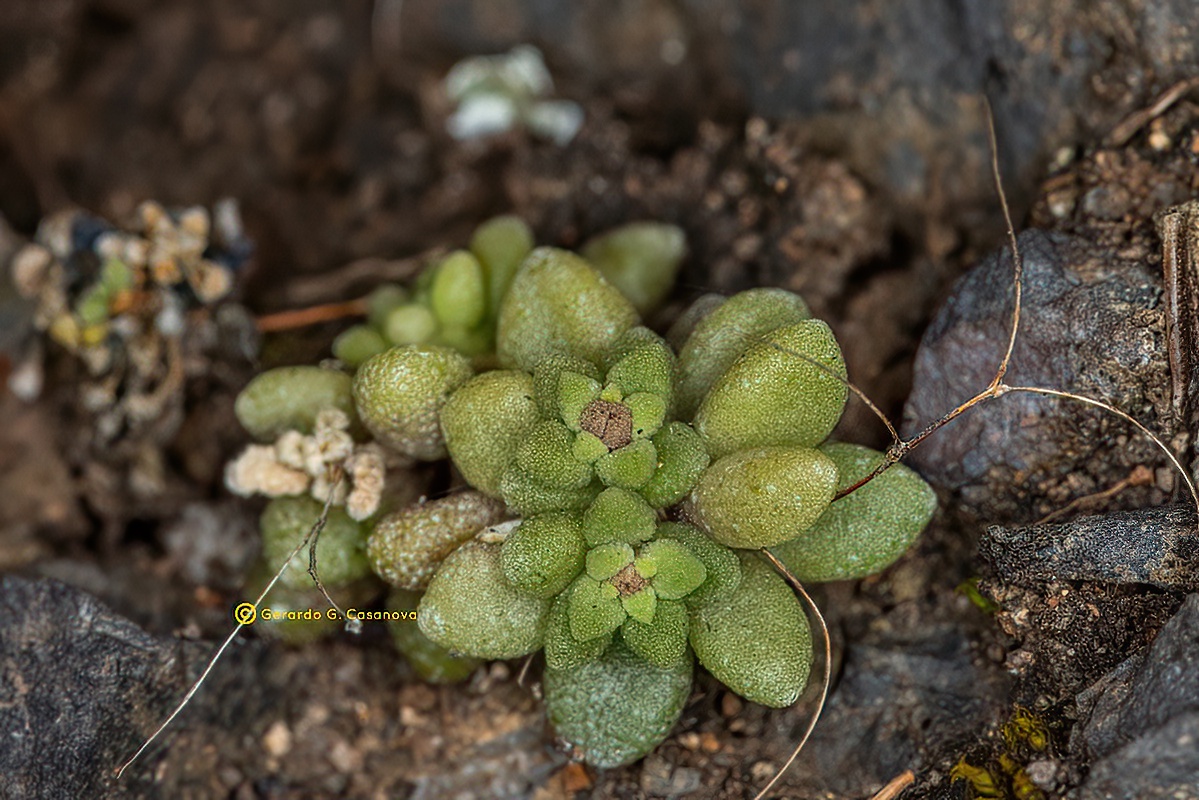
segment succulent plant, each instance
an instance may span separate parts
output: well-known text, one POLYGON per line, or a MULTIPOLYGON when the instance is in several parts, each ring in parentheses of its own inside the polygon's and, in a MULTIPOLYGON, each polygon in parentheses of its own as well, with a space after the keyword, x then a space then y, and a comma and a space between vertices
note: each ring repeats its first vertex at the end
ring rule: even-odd
MULTIPOLYGON (((581 255, 534 245, 528 227, 507 216, 479 228, 469 246, 435 263, 410 288, 382 287, 371 297, 369 323, 339 339, 339 356, 356 375, 295 373, 322 381, 320 399, 283 398, 278 413, 267 410, 286 374, 247 389, 246 423, 260 438, 311 425, 320 404, 352 411, 379 444, 417 459, 449 458, 471 490, 367 520, 370 544, 355 559, 399 589, 389 604, 418 604, 418 625, 392 627, 397 646, 427 680, 459 680, 481 659, 514 658, 544 650, 546 703, 555 728, 592 764, 611 767, 643 756, 667 735, 687 696, 695 662, 747 699, 777 708, 796 702, 806 683, 812 660, 812 637, 803 607, 786 582, 753 550, 769 547, 804 580, 852 579, 883 569, 902 554, 928 522, 936 506, 932 492, 914 472, 898 466, 837 500, 884 457, 864 447, 827 441, 847 402, 846 368, 834 335, 796 295, 781 289, 754 289, 729 298, 702 297, 671 331, 671 344, 641 324, 640 314, 662 300, 685 249, 678 230, 647 224, 627 227, 590 241, 581 255)), ((330 553, 330 570, 345 563, 330 553)))

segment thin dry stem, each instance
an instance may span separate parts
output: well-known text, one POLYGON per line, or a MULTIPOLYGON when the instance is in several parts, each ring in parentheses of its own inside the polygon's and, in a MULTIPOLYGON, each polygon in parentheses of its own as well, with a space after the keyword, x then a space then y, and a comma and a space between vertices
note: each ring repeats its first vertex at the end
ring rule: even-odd
POLYGON ((1191 77, 1179 81, 1163 92, 1149 107, 1137 110, 1120 122, 1110 133, 1107 140, 1108 146, 1121 147, 1148 123, 1165 112, 1178 100, 1186 94, 1199 86, 1199 77, 1191 77))
POLYGON ((764 788, 755 795, 754 800, 761 800, 777 783, 797 758, 809 739, 823 711, 830 687, 832 655, 830 634, 823 615, 802 584, 778 558, 766 548, 759 551, 771 562, 774 567, 791 585, 794 591, 800 595, 816 622, 822 641, 824 655, 821 688, 815 709, 802 736, 790 756, 764 788))
POLYGON ((869 800, 893 800, 897 797, 909 786, 915 781, 915 776, 912 770, 905 770, 890 781, 869 800))
MULTIPOLYGON (((341 607, 331 596, 323 584, 319 576, 317 556, 317 548, 321 531, 315 529, 309 536, 308 554, 309 558, 308 574, 329 605, 336 611, 341 619, 345 620, 345 631, 356 635, 362 632, 362 620, 349 618, 341 607)), ((344 472, 338 467, 330 486, 329 497, 322 515, 327 518, 329 504, 337 489, 344 477, 344 472)))
MULTIPOLYGON (((173 711, 142 744, 136 752, 115 771, 116 778, 120 779, 128 767, 136 761, 180 714, 205 682, 210 674, 243 627, 254 622, 252 618, 249 623, 238 620, 236 625, 215 652, 200 675, 173 711)), ((333 485, 319 517, 303 540, 297 544, 255 600, 253 604, 255 611, 259 608, 265 598, 278 582, 287 569, 292 559, 306 547, 310 540, 315 540, 326 525, 336 487, 333 485)))
POLYGON ((1074 498, 1069 504, 1048 514, 1036 521, 1034 525, 1043 525, 1068 514, 1087 504, 1113 497, 1129 487, 1150 485, 1153 481, 1153 472, 1147 467, 1143 465, 1136 465, 1130 474, 1105 490, 1074 498))
POLYGON ((1125 420, 1134 426, 1160 449, 1183 478, 1191 495, 1198 516, 1199 514, 1199 491, 1190 475, 1167 444, 1146 426, 1127 413, 1108 403, 1069 392, 1040 387, 1000 385, 1001 393, 1014 392, 1024 392, 1068 399, 1102 409, 1125 420))
POLYGON ((274 313, 258 317, 256 323, 258 330, 263 333, 285 331, 320 323, 333 321, 356 316, 365 316, 368 310, 366 298, 320 305, 274 313))
POLYGON ((993 179, 1006 223, 1013 262, 1014 302, 1010 333, 1007 348, 989 388, 997 387, 1005 377, 1014 349, 1019 327, 1022 305, 1023 264, 1018 245, 1015 230, 1000 173, 996 132, 993 113, 989 99, 984 97, 993 179))

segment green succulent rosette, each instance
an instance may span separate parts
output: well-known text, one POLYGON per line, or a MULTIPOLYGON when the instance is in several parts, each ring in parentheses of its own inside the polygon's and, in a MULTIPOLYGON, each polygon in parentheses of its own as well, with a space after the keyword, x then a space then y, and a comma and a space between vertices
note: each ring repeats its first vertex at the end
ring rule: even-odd
POLYGON ((526 516, 554 510, 585 509, 606 487, 638 492, 655 509, 674 504, 688 493, 710 461, 702 438, 686 423, 668 421, 673 401, 674 356, 663 340, 645 328, 631 328, 620 337, 598 365, 576 356, 559 353, 548 355, 531 374, 510 370, 482 374, 462 386, 446 403, 440 420, 449 452, 464 477, 479 490, 502 498, 515 512, 526 516))
MULTIPOLYGON (((546 703, 555 728, 591 765, 620 766, 646 754, 668 734, 687 698, 696 661, 736 693, 773 708, 792 704, 807 685, 812 659, 812 636, 804 609, 791 589, 752 549, 768 547, 802 580, 854 579, 886 567, 910 545, 936 509, 932 492, 913 471, 897 466, 834 503, 834 496, 868 474, 883 455, 863 447, 827 442, 848 399, 843 356, 832 332, 795 293, 757 288, 728 298, 704 296, 675 324, 668 342, 639 323, 666 295, 686 249, 678 228, 638 223, 595 238, 584 247, 585 258, 554 248, 535 248, 529 227, 511 216, 481 225, 467 248, 434 261, 410 287, 382 286, 368 299, 368 321, 340 336, 334 350, 356 375, 304 368, 262 377, 238 402, 238 415, 256 437, 268 439, 283 429, 310 429, 320 408, 340 408, 378 441, 417 459, 449 458, 472 489, 359 524, 331 516, 321 546, 353 541, 345 553, 320 553, 322 572, 354 584, 370 568, 394 587, 389 606, 418 606, 418 619, 391 626, 397 647, 427 681, 460 681, 482 660, 515 658, 544 650, 546 703), (312 382, 314 400, 289 395, 303 382, 312 382)), ((288 516, 274 506, 263 526, 298 533, 315 503, 301 497, 288 516)))
POLYGON ((475 231, 469 249, 457 250, 435 260, 421 273, 410 292, 396 285, 383 285, 368 297, 368 320, 342 333, 333 344, 334 355, 356 369, 370 358, 395 346, 415 345, 448 347, 480 363, 486 362, 495 348, 495 325, 500 305, 520 264, 533 248, 533 236, 527 225, 517 217, 505 216, 489 220, 475 231))

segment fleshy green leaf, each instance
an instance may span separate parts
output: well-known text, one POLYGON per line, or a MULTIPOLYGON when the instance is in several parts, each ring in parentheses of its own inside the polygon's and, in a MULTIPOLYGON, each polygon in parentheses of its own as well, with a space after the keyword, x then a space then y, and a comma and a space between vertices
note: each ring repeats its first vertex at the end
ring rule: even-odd
POLYGON ((530 478, 514 463, 505 472, 500 485, 500 493, 504 500, 515 513, 522 516, 529 516, 550 511, 582 509, 588 507, 603 487, 597 480, 581 488, 560 488, 548 486, 530 478))
POLYGON ((586 549, 578 515, 570 512, 552 512, 525 519, 513 534, 503 543, 501 551, 504 574, 511 584, 521 591, 542 598, 552 598, 561 593, 582 571, 586 549))
POLYGON ((637 491, 655 508, 669 507, 682 500, 692 489, 711 461, 700 436, 690 426, 682 422, 671 422, 655 434, 652 439, 658 456, 658 466, 648 483, 637 491))
POLYGON ((555 420, 546 420, 536 425, 516 450, 516 463, 523 473, 534 480, 551 487, 578 489, 584 487, 592 480, 593 472, 589 465, 578 460, 573 453, 574 436, 562 423, 555 420))
POLYGON ((537 422, 537 409, 533 399, 533 380, 526 372, 495 370, 476 376, 455 391, 441 409, 440 422, 449 455, 468 483, 490 496, 499 497, 502 475, 514 459, 516 451, 537 422))
POLYGON ((686 253, 686 243, 683 231, 675 225, 653 222, 633 222, 604 233, 586 242, 581 250, 582 255, 626 296, 643 316, 655 309, 667 295, 672 287, 680 264, 686 253))
POLYGON ((617 385, 625 396, 641 392, 655 394, 661 397, 668 408, 671 403, 673 392, 674 358, 667 345, 657 336, 652 344, 638 346, 613 365, 606 375, 606 382, 617 385))
POLYGON ((455 350, 434 346, 406 346, 393 348, 366 361, 353 377, 353 395, 360 417, 377 441, 415 458, 429 461, 443 458, 447 455, 438 416, 449 395, 471 377, 473 371, 469 361, 455 350))
POLYGON ((678 415, 685 420, 691 419, 704 397, 717 381, 748 348, 769 332, 810 318, 811 314, 801 297, 791 292, 775 288, 758 288, 739 293, 708 312, 699 320, 681 348, 679 358, 678 415))
POLYGON ((534 240, 532 232, 524 221, 514 216, 499 216, 486 221, 475 230, 470 243, 470 250, 476 256, 487 272, 489 285, 489 306, 493 315, 497 312, 519 266, 533 248, 534 240))
POLYGON ((690 626, 690 642, 701 664, 728 687, 747 699, 770 707, 781 708, 795 703, 806 684, 811 667, 812 651, 810 627, 797 598, 785 582, 755 554, 746 554, 741 557, 743 578, 737 590, 693 607, 690 626))
POLYGON ((421 629, 431 640, 453 652, 479 658, 498 659, 516 658, 535 651, 542 646, 550 602, 519 592, 508 583, 503 574, 499 545, 474 540, 462 546, 447 558, 432 580, 420 604, 418 621, 421 629))
MULTIPOLYGON (((319 538, 316 552, 322 582, 330 587, 342 586, 370 574, 370 564, 366 556, 366 532, 361 524, 350 518, 342 507, 332 507, 319 538)), ((323 512, 323 504, 308 496, 290 496, 271 499, 260 517, 263 557, 268 563, 276 566, 286 561, 296 547, 308 534, 323 512)), ((308 548, 304 548, 291 559, 280 581, 284 585, 300 589, 312 586, 312 580, 308 574, 309 560, 308 548)))
POLYGON ((704 565, 708 577, 684 599, 687 604, 692 605, 732 592, 739 586, 742 578, 739 558, 734 551, 718 543, 698 529, 690 525, 673 522, 665 522, 658 525, 656 536, 658 540, 670 539, 683 543, 704 565))
POLYGON ((621 597, 621 604, 629 617, 645 623, 651 622, 654 618, 657 602, 657 595, 652 587, 648 586, 632 594, 621 597))
POLYGON ((716 461, 704 472, 692 494, 697 519, 715 540, 732 548, 749 548, 770 547, 797 536, 812 526, 832 501, 837 481, 837 470, 833 461, 815 449, 799 447, 767 447, 739 452, 716 461))
MULTIPOLYGON (((916 539, 935 513, 937 500, 934 492, 915 472, 901 464, 895 464, 885 472, 831 505, 809 529, 796 538, 777 545, 773 551, 801 581, 810 582, 855 579, 881 571, 895 561, 916 539)), ((838 466, 838 491, 847 488, 868 474, 884 460, 884 454, 858 445, 837 443, 822 446, 820 450, 838 466)))
POLYGON ((377 330, 382 330, 390 313, 396 308, 408 301, 409 297, 407 290, 399 284, 388 283, 377 286, 370 294, 367 299, 367 306, 368 310, 367 323, 377 330))
POLYGON ((609 452, 607 446, 595 434, 585 431, 581 431, 576 435, 572 448, 572 452, 576 459, 583 463, 592 464, 599 458, 609 452))
POLYGON ((660 539, 648 543, 641 550, 642 555, 653 559, 658 568, 653 578, 652 585, 659 596, 668 600, 679 600, 689 594, 702 584, 707 576, 707 571, 703 563, 683 544, 671 539, 660 539))
POLYGON ((631 616, 621 627, 621 634, 626 644, 649 663, 661 668, 667 668, 679 664, 687 655, 689 617, 684 603, 659 598, 652 620, 648 624, 631 616))
POLYGON ((432 311, 443 325, 460 327, 466 329, 475 327, 483 321, 487 312, 488 299, 483 267, 471 252, 460 250, 448 254, 437 266, 430 290, 429 300, 432 311))
POLYGON ((638 495, 630 491, 613 486, 601 492, 583 515, 583 533, 588 545, 592 547, 609 542, 622 542, 633 544, 651 539, 654 534, 657 519, 654 510, 638 495))
MULTIPOLYGON (((373 572, 394 586, 411 590, 424 590, 444 559, 483 528, 505 519, 503 504, 476 491, 466 491, 428 502, 418 503, 385 516, 376 524, 367 541, 367 551, 373 572)), ((320 571, 324 573, 323 560, 320 571)))
POLYGON ((571 670, 547 669, 544 677, 547 711, 559 735, 572 744, 587 762, 599 768, 615 767, 630 763, 648 753, 664 739, 674 725, 690 693, 694 664, 689 656, 667 669, 656 667, 639 656, 617 636, 601 657, 571 670))
POLYGON ((558 379, 558 408, 562 420, 571 430, 580 431, 579 420, 585 408, 598 397, 603 386, 596 380, 572 371, 566 370, 560 373, 558 379))
POLYGON ((487 287, 483 277, 483 267, 471 252, 460 249, 447 255, 436 268, 432 287, 429 287, 429 305, 442 325, 452 325, 469 329, 481 323, 487 314, 487 287))
POLYGON ((416 611, 421 597, 420 593, 403 590, 395 590, 389 596, 387 602, 388 611, 411 612, 413 618, 388 620, 387 625, 396 646, 420 678, 428 683, 443 684, 457 683, 466 679, 483 663, 480 659, 457 656, 434 642, 422 633, 416 619, 416 611))
POLYGON ((585 574, 576 580, 569 591, 569 603, 570 625, 572 634, 578 641, 586 641, 602 636, 610 634, 618 628, 627 615, 622 605, 616 587, 609 583, 597 581, 585 574))
POLYGON ((383 333, 387 340, 394 345, 419 345, 427 343, 436 335, 439 326, 437 318, 431 309, 418 303, 409 303, 395 307, 388 316, 383 327, 383 333))
POLYGON ((632 411, 633 438, 649 437, 653 436, 661 426, 665 418, 666 412, 666 404, 660 395, 643 392, 637 392, 625 397, 623 402, 632 411))
POLYGON ((353 378, 344 372, 312 366, 295 366, 272 369, 257 376, 239 394, 235 403, 235 413, 242 426, 255 438, 262 441, 273 440, 286 430, 296 430, 306 434, 313 432, 316 418, 320 411, 333 408, 343 411, 356 426, 358 418, 352 394, 353 378))
POLYGON ((751 347, 716 381, 696 412, 694 424, 714 458, 753 447, 792 445, 815 447, 827 437, 841 417, 848 395, 845 366, 840 349, 829 327, 820 320, 806 320, 797 324, 775 330, 751 347))
POLYGON ((391 345, 373 328, 366 325, 355 325, 342 332, 333 342, 332 349, 334 356, 351 367, 357 367, 371 357, 386 350, 391 345))
POLYGON ((572 669, 597 658, 606 650, 612 639, 612 633, 585 641, 581 641, 575 638, 570 630, 569 597, 565 592, 555 600, 548 617, 544 648, 546 664, 549 669, 560 670, 572 669))
POLYGON ((620 335, 638 323, 637 312, 624 296, 581 258, 564 250, 542 247, 533 250, 521 265, 501 306, 497 326, 497 352, 501 365, 532 371, 542 359, 551 354, 571 355, 596 363, 620 335))
POLYGON ((586 573, 597 581, 606 580, 614 576, 634 561, 634 551, 630 545, 620 542, 607 543, 591 548, 586 555, 586 573))
POLYGON ((533 373, 535 398, 542 416, 549 418, 565 418, 559 404, 561 375, 567 371, 598 382, 602 375, 595 365, 583 359, 563 354, 551 354, 539 361, 533 373))
POLYGON ((652 477, 657 465, 657 451, 650 439, 640 439, 600 457, 594 464, 595 475, 607 486, 637 489, 644 487, 652 477))

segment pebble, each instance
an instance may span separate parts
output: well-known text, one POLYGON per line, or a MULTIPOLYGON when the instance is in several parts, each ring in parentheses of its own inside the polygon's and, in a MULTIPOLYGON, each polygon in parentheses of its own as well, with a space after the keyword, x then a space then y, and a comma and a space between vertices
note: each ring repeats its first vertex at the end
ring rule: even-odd
POLYGON ((689 794, 699 789, 702 784, 702 775, 699 770, 685 767, 672 768, 669 762, 660 757, 650 756, 644 761, 639 784, 641 789, 647 796, 673 798, 689 794))
POLYGON ((273 723, 264 734, 262 743, 265 750, 271 757, 280 758, 289 752, 292 746, 292 734, 287 724, 280 720, 273 723))

